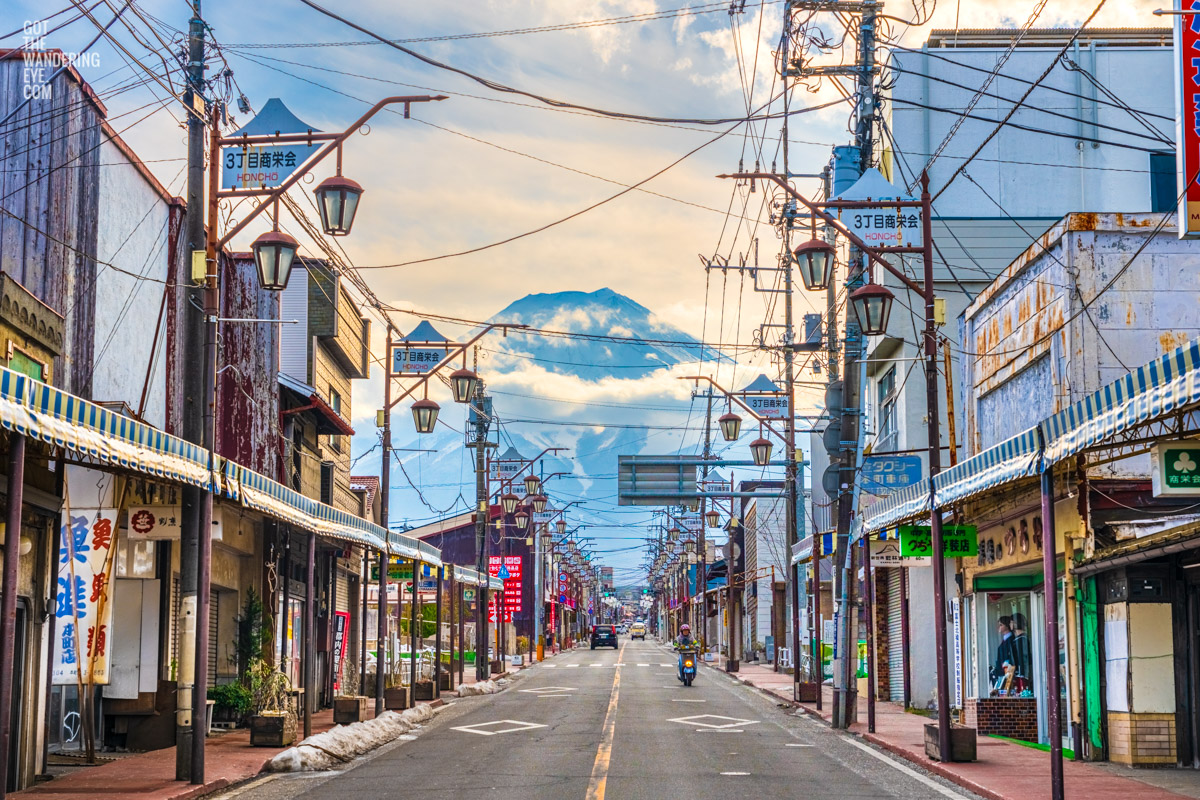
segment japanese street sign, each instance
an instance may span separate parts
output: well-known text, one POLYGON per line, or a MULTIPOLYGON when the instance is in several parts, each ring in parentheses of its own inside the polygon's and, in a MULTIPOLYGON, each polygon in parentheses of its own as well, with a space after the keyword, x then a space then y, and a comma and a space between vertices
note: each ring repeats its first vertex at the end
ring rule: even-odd
POLYGON ((338 690, 340 686, 345 650, 346 632, 348 628, 350 612, 337 611, 335 615, 335 620, 333 650, 332 660, 334 665, 334 691, 338 690))
POLYGON ((923 567, 932 565, 932 559, 928 556, 905 557, 901 555, 901 548, 900 541, 895 539, 875 540, 870 541, 871 559, 871 564, 873 568, 888 567, 923 567))
POLYGON ((1185 440, 1172 442, 1160 442, 1152 447, 1152 488, 1154 496, 1175 496, 1200 495, 1200 440, 1185 440))
MULTIPOLYGON (((513 613, 522 611, 522 556, 490 556, 488 568, 490 576, 501 578, 504 582, 503 599, 504 621, 511 622, 513 613)), ((498 592, 491 594, 489 602, 489 621, 495 622, 497 616, 498 592)))
POLYGON ((429 373, 447 357, 449 345, 436 345, 412 346, 401 344, 393 344, 390 363, 392 377, 418 377, 429 373))
MULTIPOLYGON (((1200 82, 1200 18, 1195 15, 1176 15, 1174 19, 1174 65, 1176 100, 1176 147, 1177 187, 1187 187, 1184 192, 1178 207, 1178 234, 1181 239, 1200 235, 1200 185, 1195 178, 1200 167, 1200 92, 1196 92, 1200 82)), ((1189 10, 1194 6, 1194 2, 1181 4, 1189 10)), ((1177 2, 1174 7, 1178 9, 1182 6, 1177 2)))
POLYGON ((750 409, 760 416, 773 419, 782 419, 787 417, 788 403, 786 395, 746 395, 744 401, 750 409))
MULTIPOLYGON (((943 530, 943 549, 945 557, 977 557, 977 527, 973 525, 944 525, 943 530)), ((927 526, 906 525, 899 527, 902 557, 917 556, 931 557, 933 553, 931 528, 927 526)))
POLYGON ((221 151, 221 177, 223 190, 244 189, 266 189, 277 188, 293 174, 298 166, 304 163, 316 150, 315 146, 298 143, 294 144, 239 147, 224 147, 221 151))
POLYGON ((922 463, 920 457, 915 455, 873 455, 864 457, 862 468, 862 490, 873 493, 888 492, 915 484, 922 479, 922 463))
POLYGON ((137 506, 129 508, 128 536, 130 540, 162 540, 179 539, 181 530, 181 505, 137 506))
POLYGON ((57 627, 53 648, 52 683, 56 685, 75 685, 78 680, 106 685, 109 681, 107 637, 112 628, 113 599, 109 596, 113 571, 118 509, 73 509, 63 526, 59 553, 55 608, 57 627))
POLYGON ((838 200, 870 203, 871 207, 863 208, 839 209, 839 220, 853 233, 868 245, 876 247, 921 246, 923 237, 921 209, 913 207, 900 208, 887 202, 912 202, 916 199, 906 196, 875 168, 869 168, 852 186, 833 199, 838 200))

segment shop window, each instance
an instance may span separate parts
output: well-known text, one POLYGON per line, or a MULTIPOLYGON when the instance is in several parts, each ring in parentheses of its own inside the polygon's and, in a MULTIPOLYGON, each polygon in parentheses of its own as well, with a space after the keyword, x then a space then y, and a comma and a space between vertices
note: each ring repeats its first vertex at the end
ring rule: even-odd
POLYGON ((1026 592, 1013 593, 988 593, 986 597, 986 620, 988 627, 986 636, 988 661, 989 696, 1030 697, 1035 696, 1033 653, 1030 631, 1030 595, 1026 592))
POLYGON ((880 453, 886 453, 894 451, 898 446, 896 370, 893 366, 883 375, 878 384, 878 404, 877 433, 874 451, 880 453))

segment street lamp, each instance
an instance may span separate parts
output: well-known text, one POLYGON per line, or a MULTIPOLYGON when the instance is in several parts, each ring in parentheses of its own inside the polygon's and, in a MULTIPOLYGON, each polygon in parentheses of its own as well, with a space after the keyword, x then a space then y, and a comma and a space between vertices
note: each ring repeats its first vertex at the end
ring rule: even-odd
POLYGON ((850 294, 850 302, 862 332, 867 336, 882 335, 886 330, 891 306, 894 296, 888 289, 878 284, 868 283, 850 294))
POLYGON ((552 537, 548 530, 544 529, 541 535, 541 543, 543 551, 547 551, 551 547, 552 537))
POLYGON ((719 513, 715 508, 707 512, 705 516, 708 527, 713 528, 718 527, 720 519, 719 513))
POLYGON ((530 520, 530 514, 522 509, 514 514, 514 521, 518 530, 522 531, 526 529, 530 520))
POLYGON ((737 440, 740 433, 741 417, 731 412, 729 412, 719 417, 718 422, 723 438, 728 442, 732 442, 737 440))
POLYGON ((812 291, 822 291, 827 288, 834 255, 834 249, 832 245, 819 239, 814 238, 798 246, 793 252, 796 259, 803 283, 806 289, 812 291))
POLYGON ((478 383, 478 376, 472 371, 464 367, 450 373, 449 380, 455 403, 467 403, 475 393, 478 383))
POLYGON ((503 514, 513 514, 516 510, 519 501, 519 497, 512 493, 506 493, 500 497, 503 514))
POLYGON ((529 474, 523 479, 527 494, 532 495, 536 494, 538 491, 540 483, 540 479, 537 475, 529 474))
POLYGON ((353 223, 359 199, 363 193, 363 187, 356 182, 341 175, 340 168, 341 152, 339 148, 339 168, 337 174, 321 182, 314 191, 317 198, 322 227, 326 234, 332 236, 343 236, 349 233, 353 223))
POLYGON ((299 245, 296 239, 276 228, 262 234, 254 240, 251 246, 261 286, 266 291, 282 291, 287 286, 294 259, 299 245))
POLYGON ((671 541, 677 540, 681 532, 678 527, 672 526, 667 532, 668 536, 671 541))
POLYGON ((756 466, 766 466, 769 464, 772 450, 772 443, 767 438, 759 438, 750 443, 750 448, 753 460, 756 466))
POLYGON ((530 497, 530 503, 535 513, 540 513, 544 512, 548 502, 548 499, 545 495, 537 494, 530 497))
POLYGON ((418 434, 425 434, 432 433, 435 427, 440 407, 436 402, 427 398, 424 398, 415 402, 412 407, 415 427, 418 434))
POLYGON ((556 527, 557 533, 561 536, 565 534, 567 526, 566 520, 560 518, 556 523, 556 527))

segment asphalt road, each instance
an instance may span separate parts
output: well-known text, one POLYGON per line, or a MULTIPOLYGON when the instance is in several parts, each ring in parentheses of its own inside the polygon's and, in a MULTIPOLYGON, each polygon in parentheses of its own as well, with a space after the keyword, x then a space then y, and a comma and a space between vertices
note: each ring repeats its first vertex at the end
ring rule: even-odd
POLYGON ((226 796, 262 800, 328 800, 412 796, 425 800, 477 798, 624 800, 683 798, 726 800, 731 797, 780 798, 965 798, 974 797, 867 745, 780 706, 762 694, 703 666, 693 687, 684 687, 676 678, 675 655, 658 643, 622 640, 621 650, 580 650, 561 655, 529 670, 503 694, 459 701, 418 734, 415 740, 393 745, 338 772, 278 777, 256 782, 226 796))

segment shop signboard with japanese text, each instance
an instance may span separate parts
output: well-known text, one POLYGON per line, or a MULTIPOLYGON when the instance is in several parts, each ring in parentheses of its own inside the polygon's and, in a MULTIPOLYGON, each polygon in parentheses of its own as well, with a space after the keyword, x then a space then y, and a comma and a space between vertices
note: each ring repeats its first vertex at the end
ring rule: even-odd
POLYGON ((63 526, 57 566, 58 576, 54 609, 56 624, 51 678, 54 685, 75 685, 78 681, 103 685, 109 682, 109 635, 112 628, 113 604, 110 589, 115 563, 118 509, 109 508, 94 509, 71 509, 63 526))
MULTIPOLYGON (((1176 193, 1180 196, 1178 206, 1178 234, 1180 238, 1200 237, 1200 183, 1196 180, 1200 174, 1200 14, 1179 14, 1174 17, 1174 54, 1176 101, 1176 193)), ((1186 10, 1200 10, 1200 0, 1183 0, 1182 5, 1186 10)), ((1179 10, 1181 3, 1176 0, 1175 8, 1179 10)))
POLYGON ((922 479, 922 466, 921 457, 914 455, 871 455, 864 457, 862 467, 862 490, 874 494, 885 494, 915 484, 922 479))
POLYGON ((416 377, 428 374, 445 359, 448 353, 448 347, 444 345, 410 346, 403 345, 393 345, 391 357, 391 372, 394 377, 416 377))
POLYGON ((1152 447, 1152 488, 1154 496, 1193 496, 1200 495, 1200 440, 1160 441, 1152 447))
MULTIPOLYGON (((503 598, 503 622, 511 622, 514 613, 522 612, 522 556, 489 556, 489 575, 500 578, 504 583, 503 598)), ((497 622, 497 605, 499 592, 489 595, 489 622, 497 622)))
POLYGON ((221 151, 221 178, 223 190, 263 189, 277 188, 293 174, 298 167, 306 161, 315 150, 314 146, 301 143, 291 144, 242 147, 238 146, 224 147, 221 151))
POLYGON ((786 395, 764 394, 746 394, 744 400, 749 408, 755 413, 762 417, 773 419, 782 419, 787 417, 788 399, 786 395))
POLYGON ((339 611, 335 612, 332 662, 334 666, 334 691, 341 689, 341 679, 345 653, 346 639, 350 616, 349 612, 339 611))
MULTIPOLYGON (((945 557, 976 557, 978 553, 977 528, 973 525, 944 525, 943 530, 943 552, 945 557)), ((933 556, 932 532, 929 526, 904 525, 900 527, 901 557, 933 556)))
POLYGON ((888 539, 870 541, 871 563, 872 568, 913 567, 932 566, 932 559, 928 556, 912 556, 906 557, 901 555, 901 545, 899 539, 888 539))

